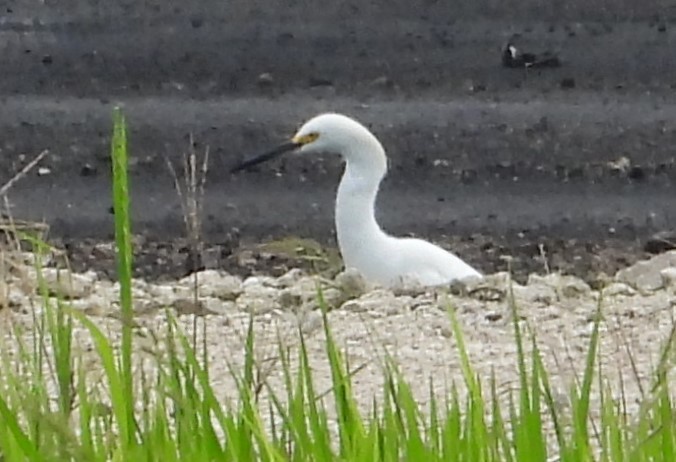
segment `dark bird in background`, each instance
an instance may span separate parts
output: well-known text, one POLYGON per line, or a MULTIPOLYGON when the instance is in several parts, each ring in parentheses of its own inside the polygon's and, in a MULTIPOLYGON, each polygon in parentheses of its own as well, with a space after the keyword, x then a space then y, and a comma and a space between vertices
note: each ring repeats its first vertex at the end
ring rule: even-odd
POLYGON ((536 68, 559 67, 561 66, 560 58, 551 52, 547 51, 539 55, 534 53, 520 51, 510 40, 503 49, 502 56, 502 66, 509 68, 536 68))

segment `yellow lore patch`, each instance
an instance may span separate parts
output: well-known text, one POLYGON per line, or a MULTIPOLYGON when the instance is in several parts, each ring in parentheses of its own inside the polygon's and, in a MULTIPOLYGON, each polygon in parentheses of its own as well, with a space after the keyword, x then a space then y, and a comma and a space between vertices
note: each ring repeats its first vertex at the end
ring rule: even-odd
POLYGON ((308 144, 315 141, 319 136, 319 134, 315 132, 306 135, 294 137, 292 140, 293 143, 301 146, 304 145, 308 144))

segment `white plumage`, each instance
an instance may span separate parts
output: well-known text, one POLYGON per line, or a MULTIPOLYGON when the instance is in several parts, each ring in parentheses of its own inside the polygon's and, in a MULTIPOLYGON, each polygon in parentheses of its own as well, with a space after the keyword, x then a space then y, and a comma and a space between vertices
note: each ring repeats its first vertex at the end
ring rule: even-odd
POLYGON ((347 164, 338 189, 335 207, 335 222, 339 246, 346 268, 354 268, 371 282, 390 287, 402 284, 415 284, 425 286, 435 286, 470 278, 482 277, 480 273, 455 255, 424 240, 391 236, 384 232, 376 221, 374 211, 379 186, 387 170, 387 159, 381 143, 368 129, 353 119, 340 114, 326 113, 315 117, 304 124, 289 143, 269 153, 242 164, 236 170, 267 160, 289 150, 298 149, 303 153, 328 152, 340 154, 347 164))

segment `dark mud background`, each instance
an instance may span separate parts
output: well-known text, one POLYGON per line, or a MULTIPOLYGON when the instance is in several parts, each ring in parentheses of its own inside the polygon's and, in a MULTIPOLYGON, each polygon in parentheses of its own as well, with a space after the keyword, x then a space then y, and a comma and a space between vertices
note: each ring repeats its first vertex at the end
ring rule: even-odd
POLYGON ((326 110, 346 112, 368 124, 388 149, 391 168, 379 202, 380 221, 392 233, 424 236, 451 248, 486 272, 507 268, 503 255, 513 255, 512 268, 519 275, 546 270, 539 247, 543 244, 550 269, 560 269, 592 280, 643 257, 654 233, 670 231, 676 222, 676 167, 673 154, 676 143, 676 2, 653 0, 543 2, 534 0, 376 1, 236 1, 6 0, 0 3, 0 185, 43 149, 50 149, 39 175, 37 169, 9 192, 13 217, 49 223, 51 240, 67 248, 74 266, 112 272, 115 262, 109 245, 112 229, 108 151, 112 106, 123 105, 131 127, 133 209, 139 274, 151 278, 183 275, 187 256, 181 208, 165 158, 179 163, 192 133, 198 153, 209 147, 211 156, 204 206, 205 264, 244 273, 257 269, 281 271, 288 261, 278 257, 241 257, 241 246, 294 234, 334 246, 332 205, 341 168, 338 158, 306 159, 291 157, 233 177, 227 172, 232 165, 287 138, 304 119, 326 110), (521 50, 558 53, 563 66, 551 69, 508 69, 500 66, 501 49, 512 36, 521 50))

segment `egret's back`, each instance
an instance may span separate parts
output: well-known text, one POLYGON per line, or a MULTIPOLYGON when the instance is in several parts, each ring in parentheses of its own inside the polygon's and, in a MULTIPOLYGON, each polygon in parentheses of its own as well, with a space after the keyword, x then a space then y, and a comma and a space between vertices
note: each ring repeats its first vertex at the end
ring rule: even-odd
POLYGON ((432 286, 446 284, 455 281, 482 276, 479 272, 455 255, 429 242, 420 239, 408 238, 397 238, 398 267, 401 272, 400 276, 406 281, 412 281, 424 286, 432 286))

